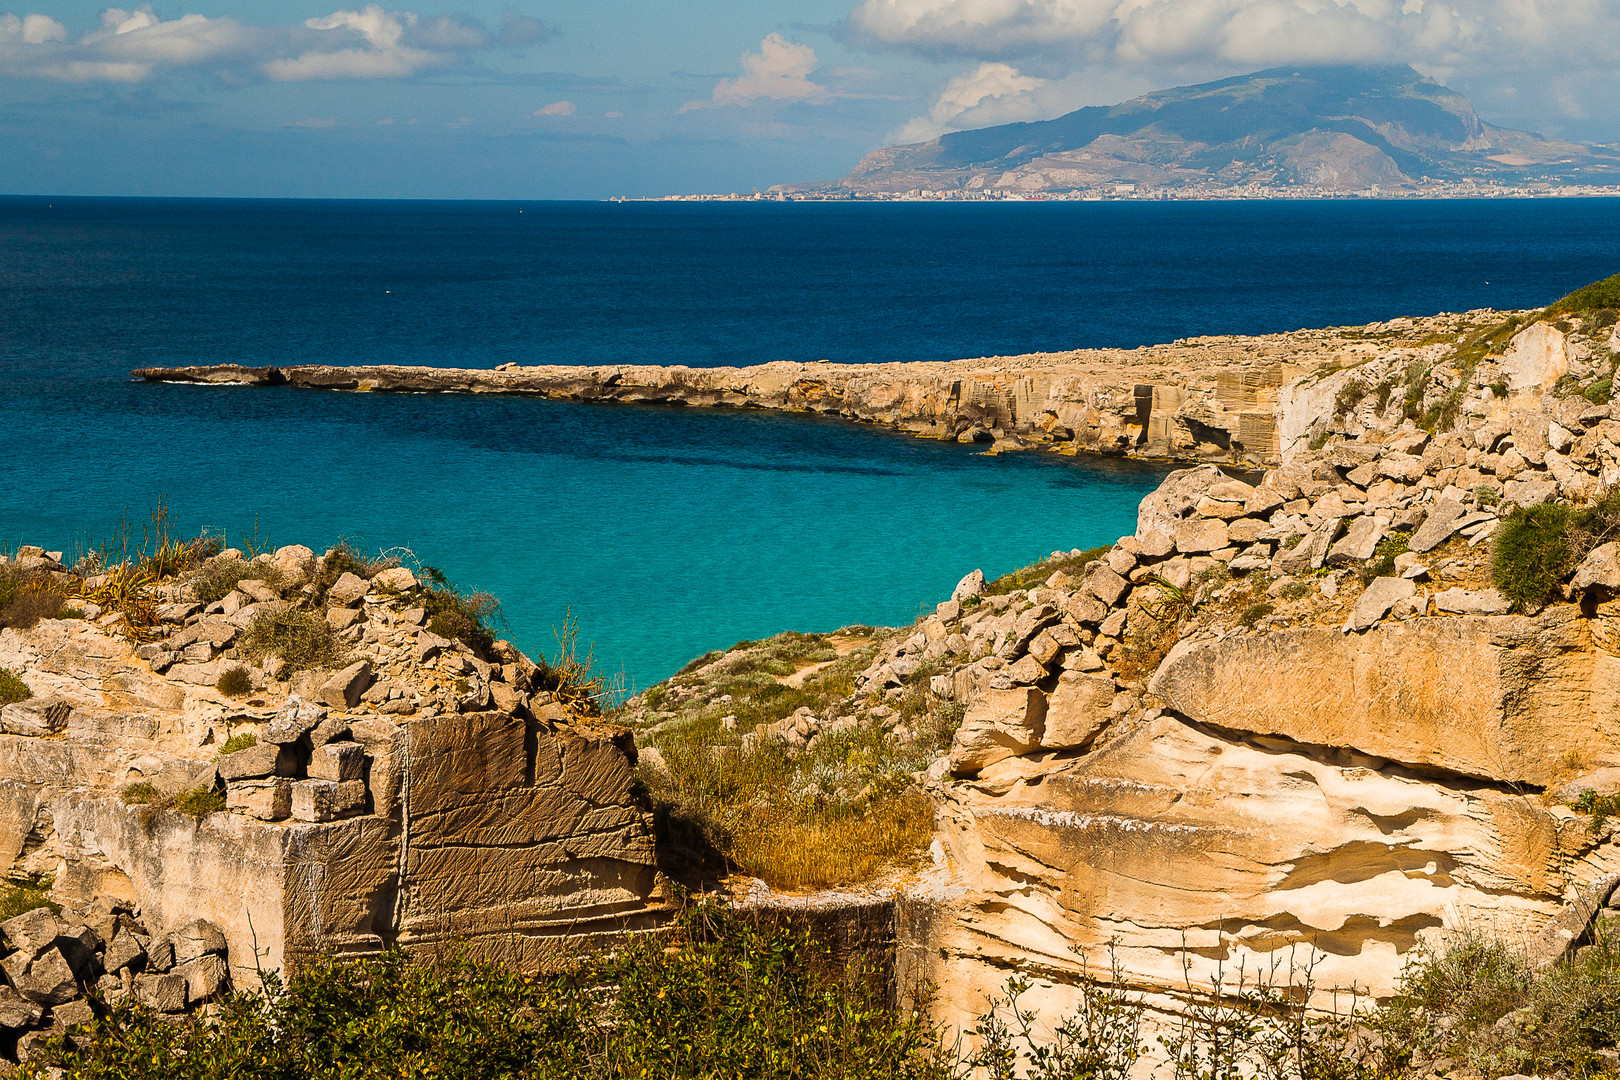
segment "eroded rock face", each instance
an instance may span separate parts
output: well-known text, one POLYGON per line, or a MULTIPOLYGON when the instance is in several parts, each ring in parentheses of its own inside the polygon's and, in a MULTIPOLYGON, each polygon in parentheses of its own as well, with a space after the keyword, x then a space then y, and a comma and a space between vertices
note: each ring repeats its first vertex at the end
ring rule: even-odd
POLYGON ((1306 747, 1286 740, 1218 733, 1168 713, 1141 722, 1094 753, 1058 764, 1011 758, 987 769, 975 784, 956 784, 944 792, 939 835, 946 848, 934 880, 910 896, 918 959, 935 985, 945 987, 943 1020, 966 1024, 1012 969, 1039 979, 1046 1009, 1064 1008, 1083 967, 1106 971, 1110 942, 1133 987, 1165 1003, 1184 986, 1183 959, 1195 985, 1208 986, 1218 959, 1230 974, 1241 961, 1252 970, 1313 946, 1323 954, 1315 973, 1320 987, 1359 985, 1381 998, 1391 994, 1405 954, 1449 925, 1530 934, 1558 909, 1565 890, 1620 863, 1611 851, 1593 852, 1581 824, 1505 787, 1411 771, 1349 751, 1306 747))
POLYGON ((1594 764, 1620 764, 1620 704, 1610 690, 1620 678, 1620 660, 1595 646, 1584 622, 1567 606, 1532 619, 1521 616, 1438 617, 1382 623, 1362 637, 1313 627, 1182 643, 1165 659, 1148 687, 1166 706, 1195 721, 1256 734, 1282 736, 1303 744, 1345 748, 1400 763, 1502 782, 1548 785, 1572 751, 1594 764))

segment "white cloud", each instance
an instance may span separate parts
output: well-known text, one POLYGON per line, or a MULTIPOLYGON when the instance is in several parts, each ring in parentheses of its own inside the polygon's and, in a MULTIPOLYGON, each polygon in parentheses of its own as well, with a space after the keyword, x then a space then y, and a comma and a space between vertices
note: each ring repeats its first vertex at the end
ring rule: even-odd
POLYGON ((759 52, 746 54, 741 58, 742 73, 739 77, 722 79, 715 87, 710 102, 690 101, 680 108, 681 113, 699 108, 732 105, 751 105, 765 101, 780 101, 819 104, 832 100, 829 90, 808 78, 819 66, 814 51, 808 46, 791 42, 778 33, 772 33, 762 40, 759 52))
POLYGON ((549 31, 535 20, 509 14, 499 35, 474 21, 447 17, 426 18, 409 11, 390 11, 374 3, 358 10, 341 10, 291 26, 254 27, 229 19, 189 13, 164 21, 147 4, 134 9, 108 8, 102 12, 98 26, 73 40, 62 23, 43 14, 0 15, 0 77, 139 83, 163 71, 200 67, 235 80, 266 78, 279 81, 326 79, 392 79, 462 63, 474 50, 544 40, 549 31))
POLYGON ((576 115, 577 107, 572 101, 562 100, 545 105, 533 114, 538 117, 548 117, 555 116, 566 117, 576 115))
POLYGON ((1023 75, 1014 67, 1000 62, 984 62, 973 72, 953 77, 935 101, 928 116, 914 119, 894 134, 892 142, 915 143, 935 138, 949 130, 1031 119, 1039 114, 1040 106, 1031 95, 1047 84, 1045 80, 1023 75))
POLYGON ((857 0, 845 25, 853 38, 928 55, 985 58, 1041 57, 1093 65, 1166 63, 1256 67, 1299 62, 1414 62, 1446 68, 1461 64, 1482 68, 1505 62, 1556 64, 1590 52, 1579 43, 1605 39, 1620 31, 1620 3, 1611 0, 1171 0, 857 0))

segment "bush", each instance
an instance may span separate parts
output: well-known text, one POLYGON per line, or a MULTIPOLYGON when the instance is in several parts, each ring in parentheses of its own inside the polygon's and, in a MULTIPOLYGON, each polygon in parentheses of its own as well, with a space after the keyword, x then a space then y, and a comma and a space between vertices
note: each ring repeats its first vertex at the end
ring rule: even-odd
POLYGON ((183 792, 175 798, 173 805, 176 810, 200 820, 215 812, 223 811, 227 805, 224 794, 209 787, 198 787, 183 792))
POLYGON ((228 739, 220 748, 219 756, 223 756, 254 747, 258 742, 255 734, 251 732, 243 732, 228 739))
POLYGON ((429 617, 428 629, 439 636, 453 640, 461 640, 482 657, 486 657, 495 640, 490 624, 500 618, 500 604, 492 595, 481 591, 464 595, 451 586, 443 572, 432 566, 421 566, 422 575, 428 583, 422 593, 423 605, 429 617))
POLYGON ((149 805, 158 801, 162 798, 161 792, 149 782, 142 781, 126 786, 119 795, 126 805, 139 806, 149 805))
POLYGON ((34 695, 31 689, 13 672, 9 668, 0 667, 0 706, 28 700, 34 695))
POLYGON ((1276 607, 1268 602, 1260 602, 1252 605, 1245 609, 1240 617, 1241 624, 1247 628, 1251 628, 1261 619, 1274 613, 1276 607))
POLYGON ((240 665, 233 665, 222 672, 216 684, 216 689, 227 696, 234 697, 242 697, 252 692, 253 688, 253 681, 250 673, 246 668, 240 665))
POLYGON ((49 573, 38 571, 24 571, 8 566, 0 566, 0 628, 30 629, 42 619, 55 618, 61 613, 66 603, 66 590, 49 573))
POLYGON ((1356 409, 1369 393, 1367 385, 1360 379, 1352 378, 1339 390, 1335 398, 1333 416, 1335 420, 1340 420, 1356 409))
POLYGON ((286 666, 283 674, 332 665, 338 658, 337 642, 322 612, 301 609, 285 603, 273 603, 255 613, 242 638, 241 649, 254 660, 270 654, 280 657, 286 666))
POLYGON ((194 568, 188 579, 197 599, 205 603, 213 603, 221 600, 235 590, 240 581, 248 579, 262 580, 278 592, 284 588, 285 582, 274 566, 266 563, 254 564, 239 558, 212 557, 194 568))
POLYGON ((1540 606, 1552 596, 1559 583, 1574 565, 1569 539, 1570 513, 1568 507, 1547 503, 1536 506, 1516 509, 1498 525, 1492 559, 1493 582, 1517 611, 1540 606))

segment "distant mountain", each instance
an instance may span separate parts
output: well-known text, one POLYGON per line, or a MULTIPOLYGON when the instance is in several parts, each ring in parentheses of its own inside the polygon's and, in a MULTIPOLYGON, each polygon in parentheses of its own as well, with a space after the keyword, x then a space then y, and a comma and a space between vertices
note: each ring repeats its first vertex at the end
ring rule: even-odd
POLYGON ((1620 184, 1620 149, 1553 140, 1484 123, 1466 97, 1404 65, 1278 68, 1204 84, 1155 92, 1112 107, 1088 107, 1045 122, 1009 124, 948 134, 926 143, 884 148, 867 155, 846 178, 817 188, 871 192, 1007 190, 1029 193, 1108 189, 1120 184, 1174 188, 1258 185, 1339 191, 1413 188, 1424 181, 1577 184, 1620 184))

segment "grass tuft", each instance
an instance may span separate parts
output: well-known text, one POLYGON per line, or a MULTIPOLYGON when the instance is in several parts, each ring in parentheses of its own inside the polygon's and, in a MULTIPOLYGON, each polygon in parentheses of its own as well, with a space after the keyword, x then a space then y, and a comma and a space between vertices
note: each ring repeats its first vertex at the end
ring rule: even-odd
POLYGON ((220 757, 253 747, 259 744, 255 734, 251 732, 243 732, 229 738, 221 747, 219 751, 220 757))
POLYGON ((240 665, 234 665, 223 671, 216 682, 216 690, 230 697, 243 697, 253 691, 253 680, 248 670, 240 665))
POLYGON ((222 811, 226 808, 226 799, 224 794, 209 787, 198 787, 183 792, 175 798, 173 805, 176 810, 200 820, 214 813, 222 811))

